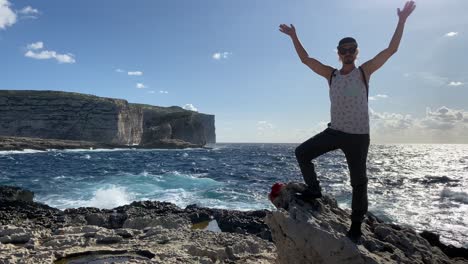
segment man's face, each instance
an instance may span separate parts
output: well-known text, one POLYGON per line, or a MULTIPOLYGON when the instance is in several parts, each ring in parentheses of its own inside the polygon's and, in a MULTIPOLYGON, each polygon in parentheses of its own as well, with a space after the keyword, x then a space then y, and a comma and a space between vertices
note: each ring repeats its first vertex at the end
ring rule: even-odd
POLYGON ((355 60, 358 53, 358 52, 357 48, 355 44, 350 43, 348 44, 344 44, 338 47, 338 54, 343 64, 353 64, 355 60))

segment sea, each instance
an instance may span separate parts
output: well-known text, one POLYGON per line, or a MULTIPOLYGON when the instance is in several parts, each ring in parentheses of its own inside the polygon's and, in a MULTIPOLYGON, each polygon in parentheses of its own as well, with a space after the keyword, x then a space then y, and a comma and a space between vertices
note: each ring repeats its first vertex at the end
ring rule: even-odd
MULTIPOLYGON (((165 150, 161 149, 96 149, 32 151, 0 151, 0 184, 23 187, 34 192, 36 201, 61 209, 83 207, 111 208, 141 200, 152 200, 172 202, 182 208, 193 203, 205 207, 241 210, 275 209, 266 196, 274 182, 303 181, 293 152, 298 144, 233 144, 217 144, 208 149, 165 150)), ((412 227, 419 231, 426 230, 434 231, 440 234, 442 242, 460 247, 468 247, 468 145, 371 144, 368 157, 369 199, 369 211, 387 221, 412 227)), ((324 192, 335 196, 341 208, 350 208, 351 192, 348 167, 343 153, 339 150, 319 156, 315 161, 317 173, 324 192)))

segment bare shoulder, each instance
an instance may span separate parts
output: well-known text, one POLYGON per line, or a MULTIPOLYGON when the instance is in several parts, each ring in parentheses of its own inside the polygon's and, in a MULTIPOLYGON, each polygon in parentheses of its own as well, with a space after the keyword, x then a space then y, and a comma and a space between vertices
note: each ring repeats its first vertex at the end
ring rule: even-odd
POLYGON ((371 68, 371 64, 372 62, 370 61, 368 61, 366 62, 360 66, 362 69, 364 73, 366 79, 368 82, 370 78, 372 73, 371 68))

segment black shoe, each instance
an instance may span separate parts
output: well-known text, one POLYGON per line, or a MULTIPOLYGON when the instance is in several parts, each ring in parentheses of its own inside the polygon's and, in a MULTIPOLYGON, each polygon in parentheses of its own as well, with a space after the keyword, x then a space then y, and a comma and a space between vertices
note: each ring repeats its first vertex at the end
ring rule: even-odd
POLYGON ((348 232, 347 233, 347 237, 351 239, 352 241, 356 243, 359 242, 362 235, 361 226, 361 222, 352 222, 351 226, 348 232))
POLYGON ((315 186, 306 188, 301 194, 305 199, 317 199, 322 197, 322 195, 321 190, 319 185, 317 185, 315 186))

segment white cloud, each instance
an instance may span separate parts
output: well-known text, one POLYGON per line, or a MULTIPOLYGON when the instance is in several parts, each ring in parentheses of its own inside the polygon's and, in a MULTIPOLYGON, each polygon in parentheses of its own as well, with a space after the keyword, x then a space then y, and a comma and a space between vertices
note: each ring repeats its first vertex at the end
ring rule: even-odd
POLYGON ((13 10, 10 8, 10 4, 9 1, 5 0, 0 0, 0 29, 4 29, 9 26, 11 26, 16 23, 17 19, 17 17, 13 10))
POLYGON ((444 35, 447 37, 454 37, 458 35, 460 33, 456 32, 450 32, 444 35))
POLYGON ((147 87, 142 83, 137 83, 136 86, 136 88, 141 89, 143 89, 147 87))
POLYGON ((60 54, 55 51, 43 50, 44 46, 43 42, 40 41, 38 42, 27 45, 27 47, 28 51, 25 53, 25 57, 42 60, 49 59, 54 59, 58 61, 60 63, 75 63, 74 55, 70 53, 64 54, 60 54), (35 51, 33 50, 42 50, 40 51, 35 51))
POLYGON ((373 101, 384 98, 388 98, 388 95, 382 94, 378 94, 374 96, 370 96, 369 99, 369 100, 373 100, 373 101))
POLYGON ((274 127, 274 125, 267 121, 258 121, 257 124, 257 130, 263 131, 269 129, 273 129, 274 127))
POLYGON ((164 94, 168 94, 168 91, 166 91, 160 90, 159 93, 164 94))
POLYGON ((32 6, 27 6, 22 9, 18 11, 18 14, 27 15, 35 15, 39 14, 39 10, 36 9, 31 7, 32 6))
POLYGON ((381 142, 406 143, 468 143, 468 135, 466 131, 468 128, 468 111, 452 109, 443 106, 435 110, 427 108, 425 117, 421 118, 414 118, 410 115, 394 113, 379 113, 370 109, 371 129, 371 134, 376 141, 381 142))
POLYGON ((261 121, 257 121, 256 126, 257 136, 262 138, 264 140, 260 140, 262 141, 269 138, 271 139, 276 138, 274 139, 283 141, 282 140, 278 138, 281 137, 281 131, 276 128, 275 125, 268 121, 262 120, 261 121))
POLYGON ((460 86, 464 84, 464 83, 457 81, 458 82, 451 81, 449 84, 449 86, 460 86))
POLYGON ((20 18, 25 18, 36 19, 40 13, 38 9, 32 8, 31 6, 27 6, 22 9, 17 11, 17 14, 20 15, 20 18))
POLYGON ((75 63, 74 55, 70 53, 66 54, 56 54, 55 59, 60 63, 75 63))
POLYGON ((155 94, 155 91, 151 90, 152 91, 148 91, 148 93, 153 94, 155 94))
POLYGON ((198 112, 198 109, 197 108, 192 105, 194 104, 187 104, 182 107, 182 108, 187 110, 194 111, 198 112))
POLYGON ((223 52, 221 53, 217 52, 219 53, 214 53, 212 56, 213 59, 218 60, 225 59, 229 58, 232 53, 230 52, 223 52))
POLYGON ((40 42, 33 43, 28 45, 27 48, 27 49, 31 50, 35 50, 42 49, 44 47, 43 42, 39 41, 40 42))
POLYGON ((405 115, 394 113, 386 113, 388 112, 380 113, 376 112, 371 109, 370 108, 369 114, 369 118, 375 122, 379 128, 387 131, 397 129, 405 129, 413 125, 413 120, 411 116, 409 115, 405 115))
POLYGON ((56 60, 60 63, 75 63, 74 55, 69 53, 67 54, 59 54, 54 51, 43 50, 39 52, 35 52, 31 50, 29 50, 25 53, 25 57, 42 60, 49 59, 54 59, 56 60))
POLYGON ((125 71, 121 69, 116 69, 115 71, 119 73, 123 73, 125 71))
POLYGON ((439 86, 447 86, 445 85, 454 86, 459 86, 464 85, 464 83, 459 81, 449 81, 449 78, 437 75, 437 74, 430 72, 415 72, 413 73, 405 73, 404 76, 413 79, 415 79, 419 81, 423 81, 426 85, 439 86))
POLYGON ((139 71, 129 71, 128 74, 130 76, 142 76, 143 74, 143 72, 139 71))

